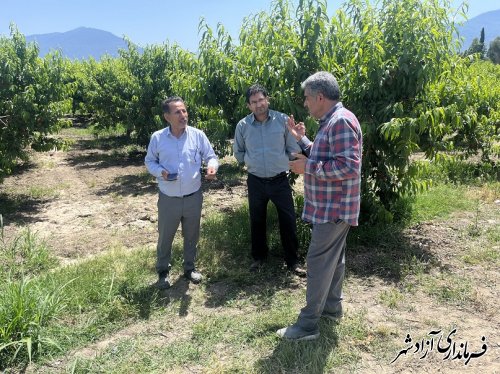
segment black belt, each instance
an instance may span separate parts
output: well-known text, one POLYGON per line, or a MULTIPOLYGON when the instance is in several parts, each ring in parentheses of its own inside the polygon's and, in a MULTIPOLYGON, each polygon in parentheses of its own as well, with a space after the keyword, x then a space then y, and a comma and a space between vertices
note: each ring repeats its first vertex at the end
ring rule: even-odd
POLYGON ((171 198, 184 198, 189 197, 193 195, 197 192, 199 191, 195 191, 195 192, 185 195, 181 196, 171 196, 165 195, 171 198))
POLYGON ((267 181, 272 181, 277 179, 282 178, 287 176, 287 172, 284 171, 274 176, 270 177, 259 177, 255 175, 250 173, 253 176, 260 180, 267 181))

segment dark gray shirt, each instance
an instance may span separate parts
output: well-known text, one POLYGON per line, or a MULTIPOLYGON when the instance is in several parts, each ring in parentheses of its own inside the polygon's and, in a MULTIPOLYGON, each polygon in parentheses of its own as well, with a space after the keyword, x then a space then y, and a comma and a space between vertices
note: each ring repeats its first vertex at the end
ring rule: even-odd
POLYGON ((296 140, 288 131, 287 124, 288 116, 277 111, 269 110, 269 114, 267 120, 263 122, 256 121, 253 112, 241 120, 236 127, 233 147, 234 155, 238 162, 246 164, 248 172, 259 177, 268 178, 289 170, 288 162, 294 158, 290 153, 300 153, 301 149, 296 140))

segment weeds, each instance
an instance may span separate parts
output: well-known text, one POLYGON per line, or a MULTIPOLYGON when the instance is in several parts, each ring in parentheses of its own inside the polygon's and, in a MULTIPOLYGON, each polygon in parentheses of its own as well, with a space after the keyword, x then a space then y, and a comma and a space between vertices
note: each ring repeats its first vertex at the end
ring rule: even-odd
POLYGON ((43 287, 34 280, 23 277, 19 280, 6 279, 0 286, 0 293, 2 297, 0 304, 0 361, 6 365, 18 362, 31 362, 33 357, 42 353, 47 350, 47 346, 60 349, 57 343, 47 335, 46 328, 53 319, 60 315, 66 304, 62 291, 64 287, 53 284, 49 289, 46 283, 43 287))
POLYGON ((57 262, 50 253, 45 243, 39 241, 38 236, 29 229, 23 231, 11 241, 6 240, 2 215, 0 215, 0 293, 1 297, 0 302, 0 363, 7 365, 14 362, 23 361, 30 362, 35 355, 41 354, 46 346, 57 347, 57 343, 45 334, 45 329, 49 322, 63 310, 65 305, 63 298, 62 287, 52 284, 42 285, 32 277, 56 266, 57 262))
POLYGON ((12 279, 19 279, 24 276, 35 275, 55 267, 58 263, 57 259, 52 255, 45 242, 39 240, 37 233, 28 228, 25 229, 19 234, 11 240, 6 239, 4 231, 2 214, 0 216, 0 279, 4 279, 8 277, 12 279))
POLYGON ((392 309, 397 308, 400 302, 404 299, 404 296, 399 290, 392 288, 391 289, 382 291, 379 296, 381 303, 392 309))
POLYGON ((473 221, 468 227, 468 234, 472 237, 476 237, 480 236, 481 232, 479 225, 480 204, 480 200, 476 202, 476 207, 473 221))
POLYGON ((473 289, 471 280, 465 277, 450 273, 445 272, 435 276, 425 276, 424 290, 430 295, 436 298, 440 302, 444 302, 457 305, 464 305, 464 303, 472 302, 472 291, 473 289))

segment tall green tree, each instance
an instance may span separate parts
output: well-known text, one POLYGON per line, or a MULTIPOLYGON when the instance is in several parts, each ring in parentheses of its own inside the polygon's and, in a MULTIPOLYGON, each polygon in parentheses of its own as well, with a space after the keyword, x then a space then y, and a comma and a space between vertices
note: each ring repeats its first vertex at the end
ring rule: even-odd
POLYGON ((170 73, 173 62, 173 56, 172 47, 166 43, 162 45, 149 45, 140 52, 130 41, 128 51, 121 51, 120 53, 129 77, 130 77, 129 93, 133 98, 124 109, 120 119, 125 125, 128 130, 132 132, 139 145, 147 145, 152 132, 162 127, 161 101, 169 94, 171 90, 170 73))
POLYGON ((151 133, 163 126, 161 111, 161 101, 171 93, 170 77, 173 64, 172 55, 172 49, 168 44, 148 46, 141 51, 132 43, 128 41, 128 50, 120 50, 120 58, 113 58, 106 55, 99 63, 92 59, 84 62, 82 70, 83 74, 78 74, 77 85, 77 91, 82 98, 81 108, 91 113, 94 127, 99 130, 120 126, 124 127, 128 135, 138 144, 144 146, 148 144, 151 133))
POLYGON ((480 34, 480 38, 474 38, 472 42, 470 47, 464 52, 464 56, 468 56, 477 54, 480 59, 484 59, 486 55, 485 34, 484 27, 483 27, 480 34))
POLYGON ((210 135, 219 153, 226 154, 231 150, 227 146, 227 139, 233 138, 235 125, 241 118, 248 114, 244 94, 250 85, 257 82, 265 86, 270 92, 272 108, 303 118, 306 117, 300 84, 308 75, 319 69, 322 51, 321 42, 328 20, 326 9, 326 1, 300 0, 295 10, 288 0, 273 1, 270 12, 261 12, 245 19, 240 30, 239 43, 235 44, 221 24, 214 33, 202 20, 200 24, 201 37, 197 67, 189 81, 193 94, 187 93, 197 105, 199 117, 198 124, 210 135))
POLYGON ((500 64, 500 36, 498 36, 491 42, 490 43, 489 48, 487 53, 487 57, 495 64, 500 64))
POLYGON ((448 16, 449 2, 411 0, 407 1, 384 0, 373 6, 368 1, 354 0, 346 3, 332 19, 328 36, 328 49, 324 55, 322 64, 339 77, 339 81, 344 93, 343 103, 356 113, 362 124, 364 134, 363 185, 363 208, 373 219, 391 220, 394 205, 402 195, 426 188, 418 179, 419 166, 411 161, 411 156, 418 151, 424 151, 431 160, 440 149, 439 139, 445 135, 447 129, 432 110, 435 104, 429 93, 433 82, 452 68, 458 46, 453 40, 454 25, 448 16))
POLYGON ((71 103, 69 95, 69 88, 65 82, 66 71, 64 61, 58 53, 49 54, 43 59, 38 56, 38 47, 33 43, 27 44, 24 36, 12 25, 10 38, 0 36, 0 180, 9 173, 18 159, 27 159, 29 146, 36 149, 48 149, 61 144, 55 139, 50 137, 51 133, 57 132, 62 126, 70 124, 62 117, 70 111, 71 103))

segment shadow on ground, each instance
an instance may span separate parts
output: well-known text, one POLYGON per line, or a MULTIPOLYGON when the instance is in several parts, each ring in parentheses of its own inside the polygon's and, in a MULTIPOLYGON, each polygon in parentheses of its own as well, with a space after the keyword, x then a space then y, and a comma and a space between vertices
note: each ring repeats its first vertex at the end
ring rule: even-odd
POLYGON ((55 198, 50 198, 36 199, 28 195, 20 194, 14 195, 0 192, 0 213, 3 217, 4 225, 12 223, 19 225, 25 225, 40 221, 39 219, 35 217, 38 212, 40 212, 45 204, 54 199, 55 198))
POLYGON ((110 153, 92 150, 84 153, 69 153, 67 158, 68 164, 76 169, 88 168, 96 170, 122 166, 140 166, 144 165, 144 161, 145 153, 139 152, 121 152, 117 151, 110 153))
MULTIPOLYGON (((269 301, 278 290, 304 286, 305 280, 289 273, 284 266, 283 251, 280 244, 277 219, 271 214, 269 218, 268 227, 270 249, 268 259, 264 267, 257 273, 249 273, 250 257, 250 239, 247 207, 244 206, 226 210, 215 219, 203 222, 202 237, 204 250, 200 253, 199 266, 204 267, 209 273, 210 282, 207 286, 207 298, 206 306, 211 307, 223 306, 238 298, 251 297, 264 305, 269 301)), ((403 227, 392 226, 378 229, 361 227, 352 230, 346 255, 347 273, 362 277, 376 276, 387 283, 397 283, 406 275, 405 270, 412 267, 416 259, 426 265, 424 271, 429 272, 433 267, 441 266, 438 260, 431 251, 415 242, 403 227)), ((305 257, 307 248, 301 248, 299 255, 305 257)))
POLYGON ((158 190, 157 184, 153 181, 153 177, 144 173, 139 174, 133 174, 116 177, 110 185, 97 191, 95 195, 102 196, 114 194, 121 196, 138 196, 146 194, 156 193, 158 190))
MULTIPOLYGON (((320 337, 314 341, 308 341, 298 342, 283 340, 279 340, 271 355, 258 360, 255 366, 256 372, 265 374, 284 373, 297 373, 320 374, 325 373, 328 358, 338 345, 338 337, 336 327, 332 328, 332 322, 320 321, 320 337)), ((284 326, 274 326, 273 330, 277 330, 284 326)))
MULTIPOLYGON (((28 224, 35 221, 32 217, 32 215, 40 211, 42 206, 51 199, 36 199, 26 194, 13 194, 5 190, 7 192, 2 192, 4 185, 0 183, 0 213, 3 217, 5 226, 9 221, 18 224, 28 224)), ((31 162, 25 162, 15 166, 9 177, 12 178, 18 177, 36 168, 35 164, 31 162)))
POLYGON ((188 293, 189 286, 189 282, 182 277, 178 277, 169 289, 165 290, 159 290, 156 285, 156 282, 135 290, 128 290, 126 286, 124 286, 120 289, 120 293, 129 303, 137 308, 139 318, 146 320, 150 318, 152 312, 160 307, 165 307, 171 303, 180 300, 179 313, 178 311, 179 316, 186 316, 189 312, 189 308, 191 304, 191 297, 188 293))

